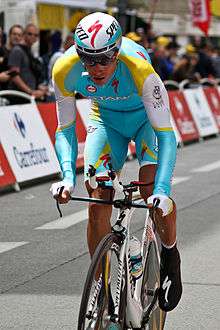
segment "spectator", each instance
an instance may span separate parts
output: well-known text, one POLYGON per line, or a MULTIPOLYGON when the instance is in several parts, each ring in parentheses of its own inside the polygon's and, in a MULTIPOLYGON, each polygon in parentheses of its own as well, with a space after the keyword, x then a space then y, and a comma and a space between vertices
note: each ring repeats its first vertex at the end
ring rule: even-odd
POLYGON ((216 76, 216 72, 213 65, 210 55, 209 56, 210 46, 205 42, 203 42, 197 52, 198 52, 199 58, 198 62, 196 66, 196 70, 200 75, 203 78, 209 77, 214 77, 216 76))
MULTIPOLYGON (((24 31, 24 38, 22 44, 14 46, 9 55, 8 66, 9 64, 10 69, 14 70, 19 74, 12 78, 9 84, 9 88, 21 91, 33 96, 38 99, 44 97, 47 91, 45 87, 39 86, 42 81, 38 78, 41 77, 42 69, 40 62, 36 60, 33 56, 31 52, 31 48, 33 44, 37 41, 39 34, 38 28, 33 24, 28 24, 24 31)), ((12 103, 19 103, 21 102, 20 98, 13 98, 12 103)))
POLYGON ((7 80, 5 74, 3 80, 1 80, 1 89, 8 89, 8 83, 10 79, 11 78, 17 74, 14 70, 9 70, 8 62, 9 54, 13 47, 21 42, 23 35, 23 29, 21 25, 17 24, 15 24, 10 28, 9 33, 9 37, 6 45, 2 45, 0 49, 0 57, 3 59, 0 61, 1 67, 0 72, 4 72, 7 73, 8 78, 7 80))
POLYGON ((9 33, 7 42, 5 46, 3 47, 4 51, 4 64, 6 71, 8 68, 8 60, 9 54, 12 49, 14 46, 19 44, 22 42, 23 34, 23 28, 21 25, 17 24, 15 24, 9 29, 9 33))
POLYGON ((0 29, 0 90, 1 90, 5 89, 6 83, 9 81, 10 77, 8 70, 6 70, 4 63, 5 54, 4 52, 4 48, 2 44, 3 38, 3 32, 1 26, 0 29))
POLYGON ((220 48, 214 47, 212 52, 211 59, 216 75, 216 78, 220 78, 220 48))
POLYGON ((191 82, 198 82, 201 77, 200 76, 198 72, 196 72, 196 66, 198 62, 198 55, 194 53, 195 54, 187 55, 189 54, 184 54, 181 59, 177 62, 174 68, 172 79, 178 82, 180 82, 186 79, 187 79, 191 82))

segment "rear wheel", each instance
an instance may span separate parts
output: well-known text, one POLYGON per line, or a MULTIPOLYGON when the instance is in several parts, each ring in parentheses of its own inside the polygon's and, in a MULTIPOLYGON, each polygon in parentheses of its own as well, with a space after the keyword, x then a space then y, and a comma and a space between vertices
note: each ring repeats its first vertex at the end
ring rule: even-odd
POLYGON ((78 330, 82 330, 86 329, 89 330, 95 329, 96 330, 102 330, 106 329, 111 330, 120 330, 124 329, 124 322, 126 295, 126 290, 123 291, 121 295, 121 300, 119 306, 119 322, 115 323, 114 315, 115 303, 114 296, 115 296, 117 280, 118 260, 117 256, 120 249, 121 240, 117 234, 111 233, 104 237, 102 241, 99 244, 93 256, 88 272, 82 296, 78 321, 78 330))

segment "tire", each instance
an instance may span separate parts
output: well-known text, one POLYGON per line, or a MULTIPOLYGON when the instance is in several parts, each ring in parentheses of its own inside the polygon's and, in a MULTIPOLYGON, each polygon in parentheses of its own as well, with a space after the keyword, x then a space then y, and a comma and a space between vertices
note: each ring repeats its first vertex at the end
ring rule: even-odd
MULTIPOLYGON (((111 249, 114 243, 120 250, 121 239, 116 233, 110 233, 103 238, 96 249, 91 261, 83 291, 78 320, 78 330, 92 329, 99 330, 110 329, 114 329, 112 322, 105 317, 114 313, 114 299, 112 297, 112 280, 109 286, 108 280, 111 273, 109 265, 111 266, 113 262, 113 255, 115 258, 116 254, 115 249, 111 249), (94 280, 97 275, 97 268, 102 275, 99 279, 100 289, 98 296, 93 299, 95 302, 92 311, 90 321, 87 316, 88 312, 88 308, 92 299, 94 296, 94 280)), ((123 290, 119 307, 119 324, 117 324, 118 328, 115 327, 115 329, 124 329, 124 318, 126 297, 125 296, 126 292, 123 290)), ((116 258, 116 267, 118 267, 117 258, 116 258)))
MULTIPOLYGON (((160 285, 160 259, 158 255, 158 249, 160 246, 158 238, 157 237, 156 241, 151 241, 147 253, 147 258, 144 269, 143 274, 142 292, 141 299, 143 308, 146 308, 146 304, 149 305, 153 299, 157 300, 157 289, 160 285)), ((148 328, 146 329, 153 330, 160 330, 164 329, 165 322, 166 316, 166 312, 162 311, 159 307, 157 303, 156 307, 152 313, 150 314, 150 318, 148 324, 148 328)))

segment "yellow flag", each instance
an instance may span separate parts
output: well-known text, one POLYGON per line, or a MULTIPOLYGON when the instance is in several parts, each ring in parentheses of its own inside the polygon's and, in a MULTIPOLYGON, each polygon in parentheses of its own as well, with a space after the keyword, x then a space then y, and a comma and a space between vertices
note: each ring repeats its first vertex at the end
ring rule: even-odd
POLYGON ((211 14, 216 16, 220 16, 220 0, 211 0, 211 14))
POLYGON ((64 6, 52 5, 43 4, 39 4, 38 7, 38 15, 39 27, 41 30, 58 29, 62 29, 64 26, 64 6))

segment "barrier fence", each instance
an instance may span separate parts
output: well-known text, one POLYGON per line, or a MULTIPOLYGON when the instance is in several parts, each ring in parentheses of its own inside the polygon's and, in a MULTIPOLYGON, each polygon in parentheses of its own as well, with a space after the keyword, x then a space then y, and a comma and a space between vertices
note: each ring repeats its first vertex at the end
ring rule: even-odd
MULTIPOLYGON (((45 176, 52 175, 60 173, 60 167, 54 150, 55 134, 57 123, 55 103, 36 103, 32 97, 23 93, 12 91, 0 91, 0 188, 2 189, 8 186, 12 186, 19 191, 19 184, 34 179, 39 179, 45 176), (29 103, 20 105, 5 105, 4 97, 8 95, 14 95, 26 98, 29 103)), ((220 86, 205 87, 199 86, 196 88, 183 89, 183 88, 168 91, 170 101, 171 117, 177 141, 180 146, 190 142, 198 141, 202 138, 213 135, 218 135, 220 131, 220 86)), ((83 157, 90 106, 90 100, 83 99, 76 101, 77 110, 76 125, 79 147, 77 162, 77 168, 83 167, 84 162, 83 157)), ((135 153, 135 145, 131 141, 128 155, 133 156, 135 153)))

